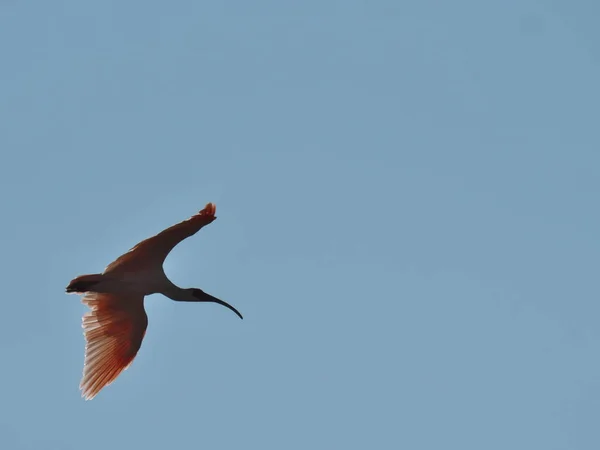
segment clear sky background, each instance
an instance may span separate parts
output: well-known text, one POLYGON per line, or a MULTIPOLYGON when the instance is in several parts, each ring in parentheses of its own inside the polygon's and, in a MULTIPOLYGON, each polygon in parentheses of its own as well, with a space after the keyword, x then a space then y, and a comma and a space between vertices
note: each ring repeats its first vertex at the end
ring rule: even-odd
POLYGON ((398 0, 210 1, 5 1, 0 5, 0 270, 3 288, 0 321, 0 449, 224 449, 597 450, 600 446, 600 241, 600 128, 600 4, 595 1, 402 1, 398 0), (135 364, 91 402, 82 401, 78 388, 83 364, 82 304, 63 290, 76 275, 98 272, 137 242, 195 213, 210 201, 216 202, 218 220, 175 249, 164 267, 173 281, 184 287, 200 287, 240 308, 244 321, 218 305, 178 304, 156 295, 146 300, 150 324, 135 364))

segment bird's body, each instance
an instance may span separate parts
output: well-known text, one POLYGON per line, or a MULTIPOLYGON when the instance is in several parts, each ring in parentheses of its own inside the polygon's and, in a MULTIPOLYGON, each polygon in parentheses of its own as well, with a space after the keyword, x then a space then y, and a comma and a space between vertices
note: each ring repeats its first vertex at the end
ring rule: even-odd
POLYGON ((210 203, 201 211, 189 219, 167 229, 155 236, 141 242, 107 266, 102 274, 81 275, 73 280, 66 289, 67 293, 75 293, 84 294, 82 302, 90 307, 91 311, 84 315, 82 324, 86 340, 86 347, 83 378, 80 387, 85 398, 90 400, 105 386, 113 382, 121 372, 131 364, 139 349, 146 331, 148 321, 144 308, 144 296, 159 293, 175 301, 194 302, 214 302, 232 309, 241 319, 241 314, 230 305, 196 288, 182 289, 172 283, 165 274, 162 265, 172 248, 184 239, 194 234, 204 226, 215 220, 215 206, 210 203))
POLYGON ((159 293, 163 294, 168 297, 175 296, 181 296, 183 290, 174 285, 166 276, 161 267, 161 270, 146 270, 138 272, 112 273, 106 273, 80 276, 73 280, 77 292, 81 292, 81 289, 93 289, 93 292, 111 294, 139 294, 144 296, 159 293))

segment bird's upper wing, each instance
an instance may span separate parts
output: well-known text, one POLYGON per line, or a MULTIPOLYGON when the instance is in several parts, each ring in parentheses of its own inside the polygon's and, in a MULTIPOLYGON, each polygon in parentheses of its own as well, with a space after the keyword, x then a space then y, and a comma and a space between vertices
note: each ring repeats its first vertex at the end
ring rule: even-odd
POLYGON ((216 218, 215 216, 216 208, 214 204, 208 203, 205 208, 195 215, 186 220, 181 222, 166 229, 158 234, 139 243, 123 255, 107 266, 104 273, 113 273, 135 271, 141 271, 145 269, 155 269, 161 266, 169 253, 179 242, 193 235, 203 227, 213 222, 216 218))
POLYGON ((143 303, 144 296, 125 296, 109 294, 88 293, 83 297, 82 302, 90 307, 91 311, 84 314, 82 326, 86 340, 85 357, 83 375, 80 385, 83 397, 88 400, 96 396, 102 388, 112 383, 123 370, 127 369, 137 354, 145 334, 148 322, 143 303))

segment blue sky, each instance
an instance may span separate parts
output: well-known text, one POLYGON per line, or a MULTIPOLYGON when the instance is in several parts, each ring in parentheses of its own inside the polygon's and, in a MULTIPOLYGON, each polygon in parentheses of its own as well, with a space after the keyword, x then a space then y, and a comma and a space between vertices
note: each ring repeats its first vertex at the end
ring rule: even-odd
POLYGON ((181 448, 246 449, 577 450, 600 448, 599 240, 600 136, 598 131, 600 62, 599 6, 593 1, 330 1, 62 1, 2 2, 0 9, 0 182, 3 313, 0 317, 0 448, 31 449, 181 448), (195 213, 211 200, 217 204, 217 221, 174 250, 165 264, 167 274, 182 287, 199 287, 237 306, 245 320, 216 305, 178 304, 156 295, 146 300, 150 328, 133 366, 91 402, 83 402, 78 391, 84 348, 80 319, 86 308, 63 290, 73 276, 97 272, 137 242, 195 213))

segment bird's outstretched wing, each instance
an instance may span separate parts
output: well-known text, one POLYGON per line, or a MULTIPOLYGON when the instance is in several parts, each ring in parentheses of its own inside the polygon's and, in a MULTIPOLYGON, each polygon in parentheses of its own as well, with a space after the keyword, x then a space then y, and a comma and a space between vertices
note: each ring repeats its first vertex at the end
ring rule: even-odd
POLYGON ((102 388, 112 383, 122 371, 128 368, 137 354, 145 334, 148 322, 143 303, 144 296, 127 296, 93 293, 88 293, 83 297, 82 302, 90 307, 91 311, 86 313, 83 317, 82 324, 86 340, 85 357, 83 375, 80 385, 83 397, 87 400, 94 398, 102 388))
POLYGON ((146 269, 154 269, 161 267, 170 251, 181 241, 195 234, 202 228, 215 220, 216 206, 212 203, 208 203, 203 210, 188 219, 166 229, 158 234, 139 243, 123 255, 107 266, 104 273, 120 273, 136 271, 142 271, 146 269))

